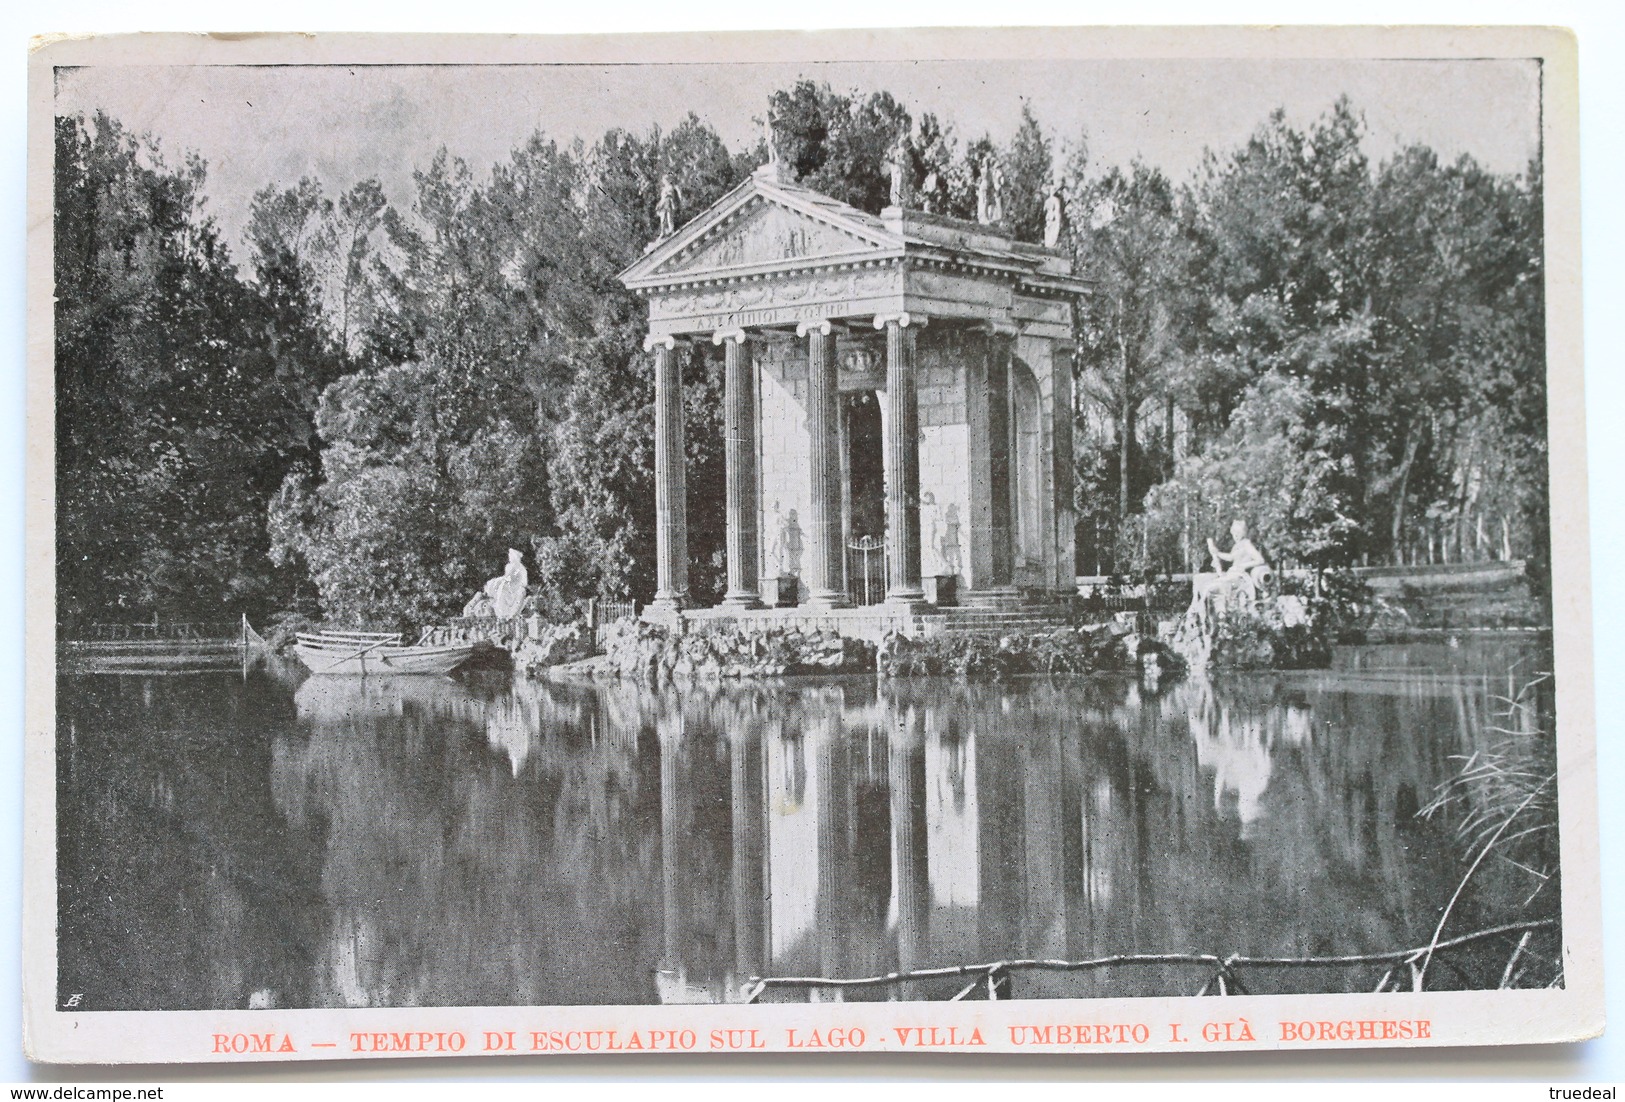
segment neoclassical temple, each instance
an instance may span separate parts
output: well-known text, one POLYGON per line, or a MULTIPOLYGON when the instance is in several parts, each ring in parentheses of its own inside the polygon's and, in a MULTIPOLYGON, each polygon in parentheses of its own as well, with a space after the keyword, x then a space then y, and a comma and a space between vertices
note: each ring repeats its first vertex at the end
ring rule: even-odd
POLYGON ((931 611, 932 602, 1007 607, 1075 591, 1072 433, 1074 322, 1077 302, 1089 288, 1061 251, 1015 241, 998 227, 892 206, 876 217, 791 182, 771 163, 689 222, 656 241, 620 278, 647 301, 656 398, 657 617, 690 608, 679 341, 720 346, 725 362, 726 592, 719 615, 744 615, 768 602, 815 616, 866 604, 900 616, 931 611))

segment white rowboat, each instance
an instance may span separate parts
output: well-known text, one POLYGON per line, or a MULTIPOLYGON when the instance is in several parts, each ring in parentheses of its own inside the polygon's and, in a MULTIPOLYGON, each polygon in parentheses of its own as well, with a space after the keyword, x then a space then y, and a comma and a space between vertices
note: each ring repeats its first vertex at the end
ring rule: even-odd
POLYGON ((418 675, 446 675, 473 655, 474 644, 428 645, 405 645, 399 633, 322 632, 297 635, 294 650, 300 661, 314 674, 352 676, 413 674, 418 675))

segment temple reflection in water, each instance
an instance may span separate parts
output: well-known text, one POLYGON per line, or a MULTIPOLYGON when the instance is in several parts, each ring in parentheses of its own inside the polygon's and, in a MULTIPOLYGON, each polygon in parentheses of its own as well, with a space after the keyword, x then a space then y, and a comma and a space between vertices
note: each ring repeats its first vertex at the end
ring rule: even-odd
MULTIPOLYGON (((622 686, 464 688, 452 683, 307 681, 296 697, 299 725, 275 743, 270 790, 278 811, 320 840, 322 934, 307 1002, 317 1005, 736 1001, 758 975, 850 977, 1024 957, 1077 959, 1116 953, 1190 951, 1317 955, 1396 947, 1427 934, 1452 853, 1442 833, 1413 814, 1473 733, 1465 712, 1483 708, 1487 685, 1470 678, 1381 678, 1350 692, 1347 677, 1214 685, 1196 680, 1154 695, 1131 681, 1032 682, 1003 687, 849 681, 656 693, 622 686)), ((1015 978, 1015 997, 1159 994, 1179 991, 1179 974, 1144 968, 1080 975, 1028 973, 1015 978)), ((847 998, 944 998, 954 987, 922 981, 848 991, 847 998)), ((808 991, 772 991, 765 998, 809 998, 808 991)))
MULTIPOLYGON (((1425 944, 1464 865, 1450 824, 1415 816, 1467 755, 1486 752, 1533 718, 1497 715, 1543 656, 1373 648, 1328 673, 1185 681, 1156 693, 1131 680, 1020 681, 1000 686, 849 679, 657 692, 630 685, 465 684, 425 679, 279 681, 270 676, 81 677, 60 697, 58 802, 68 807, 59 836, 60 983, 98 1008, 631 1004, 739 999, 754 976, 851 977, 1034 957, 1076 959, 1139 952, 1322 956, 1425 944)), ((1016 972, 1007 994, 1019 997, 1191 994, 1190 972, 1139 965, 1080 973, 1016 972)), ((1543 890, 1533 869, 1498 861, 1481 866, 1451 923, 1463 931, 1493 924, 1543 890)), ((1376 977, 1308 968, 1258 975, 1254 990, 1369 990, 1376 977)), ((846 989, 847 999, 941 999, 957 993, 953 979, 846 989)), ((768 988, 763 999, 840 998, 827 988, 768 988)))

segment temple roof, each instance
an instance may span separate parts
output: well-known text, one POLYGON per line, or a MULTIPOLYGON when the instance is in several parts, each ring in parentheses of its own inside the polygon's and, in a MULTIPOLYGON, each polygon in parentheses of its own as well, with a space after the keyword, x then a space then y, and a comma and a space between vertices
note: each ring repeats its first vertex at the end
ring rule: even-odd
POLYGON ((634 290, 682 287, 845 266, 917 258, 1014 278, 1032 290, 1082 293, 1089 283, 1073 276, 1071 260, 1065 253, 1019 242, 994 227, 916 211, 889 208, 878 217, 800 185, 782 180, 763 168, 668 237, 651 244, 646 254, 620 274, 623 284, 634 290))

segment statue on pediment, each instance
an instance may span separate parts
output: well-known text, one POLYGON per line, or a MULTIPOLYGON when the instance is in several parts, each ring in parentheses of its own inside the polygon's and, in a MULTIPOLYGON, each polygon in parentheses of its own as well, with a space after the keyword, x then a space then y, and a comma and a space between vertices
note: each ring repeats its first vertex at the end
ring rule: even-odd
POLYGON ((1049 248, 1059 248, 1067 226, 1067 217, 1064 191, 1058 183, 1051 190, 1044 204, 1044 245, 1049 248))
POLYGON ((656 210, 659 227, 659 236, 662 240, 674 234, 679 214, 681 196, 678 189, 669 176, 663 175, 661 178, 656 210))
POLYGON ((900 131, 889 153, 887 166, 890 183, 889 205, 898 208, 906 206, 908 178, 911 165, 911 151, 907 131, 900 131))
POLYGON ((1004 181, 1004 175, 994 156, 990 153, 983 161, 977 189, 978 222, 985 225, 993 225, 1002 221, 1003 215, 1000 195, 1004 181))
POLYGON ((768 110, 763 119, 763 138, 767 153, 767 162, 756 171, 760 174, 764 174, 775 180, 783 181, 786 175, 781 157, 777 125, 778 120, 770 101, 768 110))

